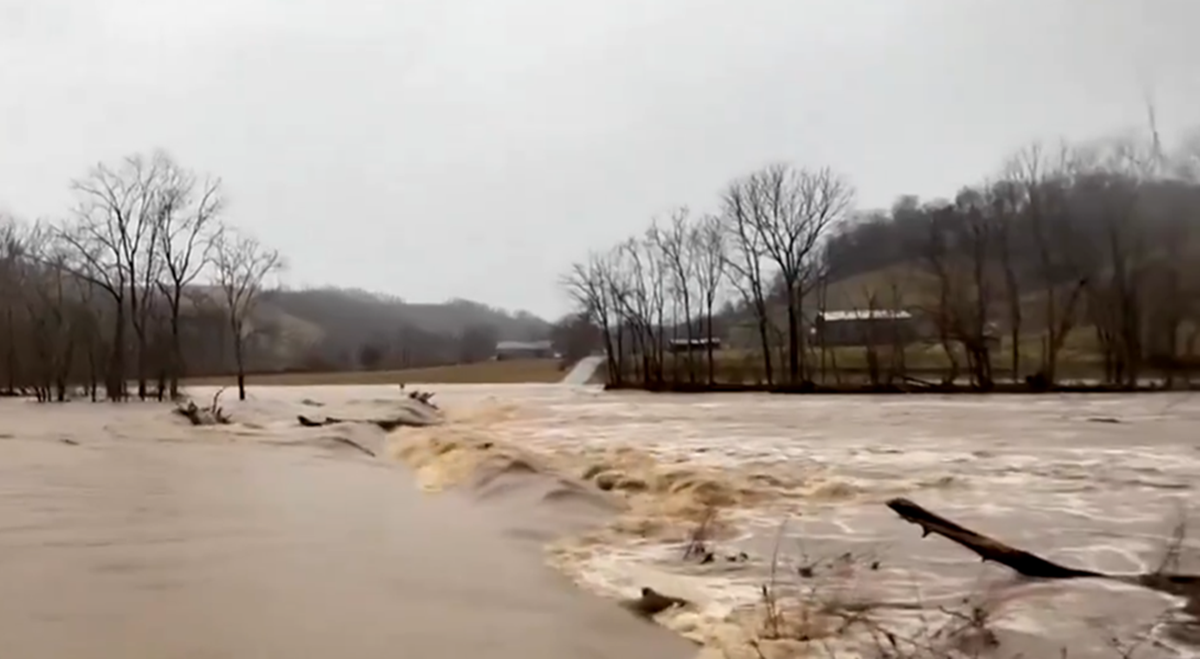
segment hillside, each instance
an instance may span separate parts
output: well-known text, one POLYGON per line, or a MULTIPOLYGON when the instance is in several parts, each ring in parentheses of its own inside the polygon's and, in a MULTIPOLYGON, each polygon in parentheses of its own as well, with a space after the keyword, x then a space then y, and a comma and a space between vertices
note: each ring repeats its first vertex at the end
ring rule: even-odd
POLYGON ((305 290, 276 290, 263 295, 257 315, 260 321, 273 329, 275 353, 283 368, 342 368, 373 367, 410 368, 486 358, 497 340, 533 340, 546 338, 550 330, 549 323, 527 312, 511 313, 466 300, 454 300, 441 304, 412 304, 401 299, 354 289, 321 288, 305 290))

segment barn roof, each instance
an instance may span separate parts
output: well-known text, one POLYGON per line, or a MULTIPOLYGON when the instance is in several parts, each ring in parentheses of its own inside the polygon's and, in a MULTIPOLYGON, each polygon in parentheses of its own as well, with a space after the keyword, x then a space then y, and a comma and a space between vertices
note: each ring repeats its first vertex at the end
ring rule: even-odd
POLYGON ((905 310, 873 309, 853 309, 849 310, 829 310, 818 312, 818 318, 827 322, 834 322, 852 320, 902 320, 912 318, 912 314, 905 310))

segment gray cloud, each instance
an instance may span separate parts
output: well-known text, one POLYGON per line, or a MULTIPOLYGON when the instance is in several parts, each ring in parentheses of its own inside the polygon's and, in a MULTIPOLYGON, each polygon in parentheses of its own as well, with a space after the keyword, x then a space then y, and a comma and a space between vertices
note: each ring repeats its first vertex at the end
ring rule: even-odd
POLYGON ((61 213, 67 206, 66 181, 98 160, 164 145, 185 164, 223 176, 231 198, 229 217, 288 254, 293 284, 331 283, 383 290, 419 300, 465 297, 553 314, 567 306, 554 277, 587 249, 623 238, 675 203, 705 209, 727 178, 774 159, 835 167, 852 176, 866 205, 885 205, 897 194, 947 195, 996 168, 1005 153, 1036 137, 1089 137, 1143 121, 1142 87, 1152 87, 1164 126, 1174 131, 1193 121, 1200 102, 1200 76, 1188 67, 1200 54, 1190 34, 1200 22, 1200 5, 1186 0, 672 0, 642 1, 466 0, 370 2, 363 0, 107 0, 0 0, 0 205, 27 216, 61 213))

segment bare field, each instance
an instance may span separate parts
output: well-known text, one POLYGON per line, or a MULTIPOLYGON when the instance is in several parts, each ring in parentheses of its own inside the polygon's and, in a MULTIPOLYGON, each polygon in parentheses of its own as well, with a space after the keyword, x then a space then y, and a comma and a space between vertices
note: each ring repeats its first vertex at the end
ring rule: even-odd
MULTIPOLYGON (((489 361, 470 364, 414 369, 371 371, 352 371, 317 373, 276 373, 247 375, 247 385, 296 386, 333 385, 367 385, 408 383, 431 384, 493 384, 516 383, 555 383, 561 381, 565 374, 558 360, 552 359, 489 361)), ((189 386, 211 386, 232 385, 237 382, 234 376, 190 378, 185 383, 189 386)))

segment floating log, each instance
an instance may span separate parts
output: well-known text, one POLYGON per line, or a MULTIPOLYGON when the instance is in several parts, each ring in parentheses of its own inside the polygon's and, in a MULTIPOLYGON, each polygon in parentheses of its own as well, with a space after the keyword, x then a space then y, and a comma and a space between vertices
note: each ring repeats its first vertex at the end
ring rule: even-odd
POLYGON ((1122 582, 1188 599, 1183 611, 1192 615, 1200 615, 1200 576, 1168 573, 1163 571, 1129 575, 1109 574, 1063 566, 970 530, 932 512, 905 498, 895 498, 885 504, 906 521, 921 526, 923 537, 933 533, 950 540, 976 553, 985 561, 993 561, 1027 577, 1045 579, 1097 578, 1122 582))

